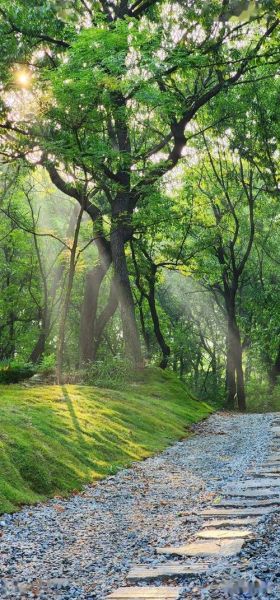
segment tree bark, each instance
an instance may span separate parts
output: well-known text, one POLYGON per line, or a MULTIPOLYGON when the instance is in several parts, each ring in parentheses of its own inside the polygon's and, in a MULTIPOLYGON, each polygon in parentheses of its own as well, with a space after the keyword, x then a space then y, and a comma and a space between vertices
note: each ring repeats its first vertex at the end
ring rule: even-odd
POLYGON ((85 289, 81 311, 80 330, 80 338, 79 342, 80 346, 80 363, 86 363, 94 361, 94 346, 95 328, 99 294, 101 286, 107 271, 104 265, 100 264, 95 267, 86 274, 85 289))
POLYGON ((115 280, 114 276, 111 282, 110 291, 107 303, 96 320, 94 335, 93 344, 93 362, 96 358, 97 354, 100 343, 105 329, 108 323, 112 317, 114 315, 118 305, 118 300, 115 280))
POLYGON ((47 339, 49 333, 50 323, 47 315, 45 315, 42 319, 42 324, 41 331, 38 338, 36 343, 29 357, 29 361, 35 364, 38 364, 42 358, 42 357, 45 352, 47 339))
POLYGON ((95 330, 97 315, 99 294, 102 283, 109 269, 112 262, 110 243, 103 235, 102 222, 99 217, 94 223, 93 231, 96 236, 95 243, 98 251, 99 263, 90 271, 86 274, 85 289, 81 311, 79 344, 80 348, 80 363, 93 362, 95 353, 94 346, 95 330))
POLYGON ((111 233, 111 245, 112 257, 114 269, 116 285, 116 289, 120 307, 122 324, 123 334, 127 357, 131 358, 134 365, 141 368, 143 367, 143 360, 139 334, 136 321, 134 302, 130 283, 125 252, 125 244, 129 237, 126 225, 114 221, 111 233))
POLYGON ((273 389, 277 383, 278 378, 280 374, 280 343, 279 345, 275 361, 269 373, 269 380, 271 388, 273 389))
POLYGON ((73 244, 71 249, 69 271, 64 302, 63 303, 59 328, 57 351, 57 366, 56 370, 57 378, 57 383, 61 384, 64 350, 65 341, 66 325, 74 279, 76 263, 76 254, 78 243, 80 229, 83 213, 83 208, 81 208, 78 217, 75 231, 74 235, 73 244))
POLYGON ((227 370, 226 374, 227 392, 227 404, 229 408, 233 408, 236 400, 239 410, 244 411, 246 408, 246 403, 243 368, 243 354, 240 333, 236 320, 234 308, 233 306, 228 317, 227 351, 227 370))
POLYGON ((163 369, 167 367, 170 354, 170 347, 165 341, 164 337, 161 330, 159 319, 156 306, 155 295, 155 282, 156 266, 152 271, 151 275, 148 279, 149 286, 148 301, 151 315, 153 323, 154 331, 157 341, 161 349, 162 355, 162 359, 159 366, 163 369))

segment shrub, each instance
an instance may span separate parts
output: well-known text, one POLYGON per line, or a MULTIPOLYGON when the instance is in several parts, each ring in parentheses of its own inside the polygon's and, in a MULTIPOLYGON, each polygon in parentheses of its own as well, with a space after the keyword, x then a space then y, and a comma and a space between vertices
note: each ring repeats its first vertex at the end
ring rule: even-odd
POLYGON ((17 383, 21 381, 29 378, 33 376, 35 372, 33 365, 28 363, 22 363, 14 361, 9 362, 0 362, 0 384, 6 384, 17 383))
POLYGON ((56 358, 55 354, 53 353, 48 355, 44 355, 37 368, 37 372, 42 374, 45 375, 51 375, 55 372, 56 358))
POLYGON ((133 372, 131 362, 119 356, 115 356, 101 361, 96 361, 92 364, 87 365, 84 370, 84 381, 85 383, 99 387, 105 387, 113 389, 121 388, 125 382, 132 380, 133 372))

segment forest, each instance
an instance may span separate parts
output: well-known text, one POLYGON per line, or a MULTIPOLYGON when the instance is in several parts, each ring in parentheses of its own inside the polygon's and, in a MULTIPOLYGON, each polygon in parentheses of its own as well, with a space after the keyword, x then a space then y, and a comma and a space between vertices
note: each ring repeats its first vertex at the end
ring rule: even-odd
POLYGON ((279 5, 277 1, 181 0, 174 2, 155 0, 28 0, 0 1, 0 162, 0 381, 5 384, 33 376, 46 382, 120 385, 128 373, 148 365, 176 373, 196 396, 245 411, 247 395, 261 389, 267 395, 273 393, 280 371, 280 303, 279 104, 280 96, 279 5))
POLYGON ((280 0, 0 0, 0 600, 280 600, 280 39, 280 0))

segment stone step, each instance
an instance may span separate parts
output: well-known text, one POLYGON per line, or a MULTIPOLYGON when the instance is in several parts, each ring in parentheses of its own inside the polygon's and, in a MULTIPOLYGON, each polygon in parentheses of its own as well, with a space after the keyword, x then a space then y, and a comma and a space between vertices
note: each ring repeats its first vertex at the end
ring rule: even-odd
POLYGON ((272 498, 263 500, 258 498, 254 499, 247 499, 233 498, 221 500, 218 504, 214 506, 221 507, 230 507, 228 508, 234 507, 238 508, 251 507, 259 507, 276 506, 280 504, 280 499, 276 497, 277 498, 272 498))
POLYGON ((175 563, 167 562, 165 563, 151 566, 149 565, 136 565, 132 567, 127 576, 128 581, 132 582, 150 579, 158 578, 187 576, 191 577, 195 577, 209 572, 210 564, 209 562, 190 563, 176 562, 175 563))
POLYGON ((233 497, 248 498, 253 498, 253 499, 257 498, 264 499, 276 497, 277 499, 279 496, 279 492, 277 488, 271 488, 273 489, 267 488, 259 489, 255 488, 257 489, 241 490, 235 489, 231 491, 227 491, 227 496, 233 497))
MULTIPOLYGON (((270 487, 268 488, 274 487, 278 487, 280 490, 280 478, 263 477, 261 478, 257 478, 247 479, 243 481, 238 483, 239 484, 234 486, 236 490, 245 488, 270 487)), ((231 490, 232 488, 231 487, 229 486, 231 490)))
POLYGON ((213 556, 223 557, 236 555, 240 552, 245 541, 244 538, 239 539, 223 539, 216 541, 199 541, 180 546, 173 546, 158 548, 156 550, 158 554, 163 554, 170 555, 175 554, 185 556, 193 556, 202 557, 213 556))
POLYGON ((271 429, 272 434, 277 434, 275 435, 280 436, 280 426, 276 425, 274 425, 271 429))
POLYGON ((260 478, 280 477, 280 466, 276 468, 261 468, 257 470, 253 470, 247 471, 246 476, 250 475, 250 477, 262 477, 260 478))
MULTIPOLYGON (((280 462, 280 453, 273 453, 269 455, 268 455, 266 460, 265 463, 276 463, 280 462)), ((263 462, 262 464, 264 464, 263 462)))
POLYGON ((224 528, 228 527, 230 528, 237 527, 241 527, 256 526, 260 519, 251 517, 245 518, 228 518, 223 518, 218 519, 212 518, 214 519, 204 521, 203 526, 202 524, 203 529, 207 530, 207 528, 220 527, 224 528))
POLYGON ((182 587, 171 587, 166 586, 158 587, 136 587, 123 587, 118 589, 111 594, 106 597, 108 599, 115 600, 177 600, 182 592, 182 587))
POLYGON ((205 509, 199 513, 199 516, 210 517, 229 517, 227 518, 236 517, 265 516, 276 509, 272 507, 250 507, 248 508, 244 508, 240 509, 234 508, 215 508, 205 509))
POLYGON ((197 538, 202 539, 225 539, 244 538, 253 537, 252 531, 246 528, 227 529, 211 528, 213 529, 202 529, 196 534, 197 538))

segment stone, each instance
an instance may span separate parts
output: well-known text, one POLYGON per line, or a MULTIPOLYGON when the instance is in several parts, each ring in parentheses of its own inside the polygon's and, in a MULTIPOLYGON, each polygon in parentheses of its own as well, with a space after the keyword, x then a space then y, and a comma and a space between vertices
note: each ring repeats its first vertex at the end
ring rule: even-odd
POLYGON ((239 482, 238 487, 242 489, 242 488, 267 487, 276 487, 280 488, 280 478, 273 478, 265 477, 263 478, 255 478, 246 480, 242 482, 239 482))
MULTIPOLYGON (((248 507, 260 507, 271 506, 275 505, 275 506, 280 504, 280 498, 275 497, 268 499, 258 499, 260 498, 250 499, 234 498, 222 500, 215 506, 224 507, 235 507, 239 508, 248 507)), ((237 495, 238 497, 238 492, 237 495)))
POLYGON ((204 530, 200 531, 196 534, 198 538, 203 539, 226 539, 243 538, 252 537, 252 531, 248 529, 243 529, 239 528, 235 529, 226 529, 211 528, 204 530))
POLYGON ((257 477, 257 478, 280 477, 280 465, 279 467, 273 468, 263 468, 256 470, 258 471, 254 470, 247 471, 246 475, 248 476, 249 475, 254 478, 257 477))
POLYGON ((123 587, 118 589, 114 592, 106 597, 107 599, 130 600, 155 600, 153 599, 162 600, 177 600, 182 592, 182 588, 178 587, 140 587, 123 587))
POLYGON ((176 554, 186 556, 195 556, 200 557, 211 556, 213 555, 223 557, 237 555, 241 550, 245 540, 239 538, 237 539, 229 539, 231 540, 224 539, 217 541, 199 541, 180 546, 174 546, 159 548, 157 548, 157 554, 176 554))
POLYGON ((274 453, 269 455, 266 460, 266 464, 267 463, 277 462, 276 463, 280 462, 280 453, 278 452, 279 453, 274 453))
POLYGON ((244 498, 242 497, 251 498, 271 498, 276 497, 276 499, 279 495, 279 491, 275 488, 273 489, 268 488, 264 488, 262 489, 237 490, 228 491, 226 495, 236 497, 244 498))
POLYGON ((232 517, 261 516, 266 515, 276 509, 269 507, 250 507, 248 508, 244 508, 240 509, 234 508, 212 508, 203 510, 200 514, 200 516, 204 516, 209 517, 213 516, 216 517, 232 517))
POLYGON ((230 527, 230 528, 243 526, 244 527, 251 526, 249 525, 256 526, 260 519, 258 518, 247 517, 241 518, 225 518, 227 517, 219 519, 213 519, 204 521, 203 528, 222 527, 230 527))
POLYGON ((174 577, 181 576, 198 576, 207 572, 209 572, 209 562, 191 563, 174 562, 176 563, 167 562, 167 563, 160 564, 151 566, 147 565, 136 565, 132 567, 127 576, 128 581, 144 580, 156 578, 174 577))

